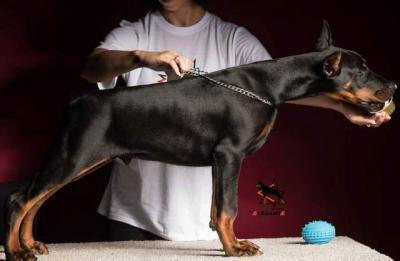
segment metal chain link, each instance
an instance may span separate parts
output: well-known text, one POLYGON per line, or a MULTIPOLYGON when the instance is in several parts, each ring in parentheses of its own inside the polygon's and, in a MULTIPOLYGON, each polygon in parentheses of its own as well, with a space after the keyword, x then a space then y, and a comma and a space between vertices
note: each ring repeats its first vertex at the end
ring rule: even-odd
POLYGON ((207 72, 199 70, 200 69, 196 68, 188 71, 184 72, 184 75, 189 75, 202 77, 216 84, 226 88, 243 95, 248 97, 259 101, 267 105, 272 106, 274 105, 269 101, 270 100, 265 99, 250 91, 231 84, 224 83, 204 75, 207 72))

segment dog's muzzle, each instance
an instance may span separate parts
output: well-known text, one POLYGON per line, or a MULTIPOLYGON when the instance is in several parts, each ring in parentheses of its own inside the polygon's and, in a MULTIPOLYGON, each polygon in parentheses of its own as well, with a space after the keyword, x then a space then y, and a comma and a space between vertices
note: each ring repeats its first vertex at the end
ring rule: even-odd
POLYGON ((384 111, 385 112, 389 115, 390 115, 394 112, 395 108, 395 105, 393 101, 393 97, 390 98, 390 99, 385 102, 383 108, 381 110, 374 112, 370 112, 374 114, 380 112, 384 111))

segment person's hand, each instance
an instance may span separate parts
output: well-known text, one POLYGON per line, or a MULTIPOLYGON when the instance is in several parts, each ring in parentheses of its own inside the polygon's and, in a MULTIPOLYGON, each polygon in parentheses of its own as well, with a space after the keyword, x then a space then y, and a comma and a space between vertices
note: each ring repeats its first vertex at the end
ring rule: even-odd
POLYGON ((376 113, 371 116, 365 116, 361 111, 354 107, 350 105, 342 103, 342 106, 340 111, 348 120, 354 124, 361 126, 374 127, 378 127, 383 123, 389 121, 391 118, 388 114, 382 111, 376 113))
POLYGON ((140 64, 144 67, 147 67, 155 70, 162 71, 169 71, 172 69, 178 76, 183 77, 182 73, 191 69, 193 65, 192 61, 186 57, 174 51, 165 51, 159 52, 145 51, 141 51, 137 50, 139 51, 134 51, 134 56, 138 59, 140 64))

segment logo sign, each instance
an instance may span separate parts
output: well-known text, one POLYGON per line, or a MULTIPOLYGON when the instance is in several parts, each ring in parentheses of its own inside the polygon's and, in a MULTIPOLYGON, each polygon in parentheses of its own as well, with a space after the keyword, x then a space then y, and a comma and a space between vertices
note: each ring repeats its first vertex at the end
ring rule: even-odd
POLYGON ((256 192, 258 197, 260 208, 252 211, 252 216, 286 216, 286 209, 284 208, 285 202, 283 197, 284 191, 280 190, 277 186, 275 182, 274 182, 266 186, 262 181, 258 181, 256 185, 256 192))

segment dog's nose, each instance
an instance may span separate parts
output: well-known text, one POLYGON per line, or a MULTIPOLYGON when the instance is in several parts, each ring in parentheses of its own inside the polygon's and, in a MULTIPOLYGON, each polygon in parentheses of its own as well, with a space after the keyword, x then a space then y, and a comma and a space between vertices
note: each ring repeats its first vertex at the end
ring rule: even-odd
POLYGON ((397 88, 396 82, 395 84, 394 82, 389 84, 389 88, 393 90, 394 92, 397 88))

